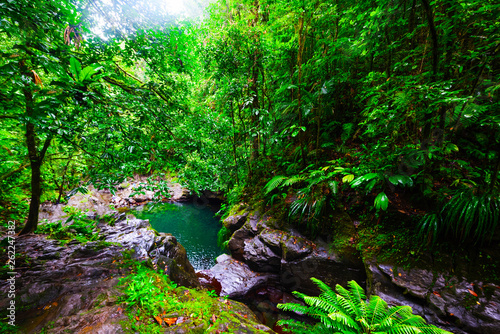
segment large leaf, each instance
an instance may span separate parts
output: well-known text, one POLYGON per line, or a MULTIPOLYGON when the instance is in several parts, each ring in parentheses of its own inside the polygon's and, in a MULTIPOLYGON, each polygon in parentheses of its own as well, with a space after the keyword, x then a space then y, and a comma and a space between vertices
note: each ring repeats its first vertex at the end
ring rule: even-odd
POLYGON ((96 64, 97 65, 93 65, 85 67, 80 73, 79 77, 79 81, 82 82, 87 81, 85 80, 90 80, 94 74, 96 74, 99 70, 103 69, 103 67, 96 64))
POLYGON ((379 209, 386 210, 388 207, 389 200, 387 196, 384 192, 380 192, 375 199, 374 204, 376 209, 379 209))
POLYGON ((76 81, 78 81, 81 73, 82 69, 80 62, 75 58, 70 58, 70 66, 71 72, 73 75, 76 81))

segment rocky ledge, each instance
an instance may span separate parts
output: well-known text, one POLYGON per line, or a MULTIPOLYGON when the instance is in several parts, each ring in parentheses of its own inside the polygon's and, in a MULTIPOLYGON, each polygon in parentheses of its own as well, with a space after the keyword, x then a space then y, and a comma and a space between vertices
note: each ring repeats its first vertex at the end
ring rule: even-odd
MULTIPOLYGON (((113 225, 101 221, 97 226, 100 230, 101 241, 81 243, 74 240, 62 246, 59 241, 48 239, 43 235, 28 235, 17 237, 15 241, 17 257, 16 262, 16 321, 21 333, 38 333, 43 329, 45 333, 122 333, 131 331, 125 324, 128 317, 125 311, 126 306, 120 302, 121 290, 117 285, 120 278, 130 273, 130 259, 145 260, 159 267, 177 284, 189 287, 199 287, 199 282, 192 267, 187 258, 184 247, 171 235, 154 231, 146 221, 122 214, 117 216, 113 225)), ((235 302, 231 302, 234 309, 238 311, 233 322, 238 325, 233 332, 272 332, 268 328, 257 323, 253 314, 245 305, 235 302)), ((173 324, 165 329, 165 333, 191 333, 204 330, 188 322, 173 324)), ((5 311, 10 301, 7 294, 10 286, 3 276, 0 285, 0 309, 5 311)), ((228 307, 220 300, 221 310, 228 307)), ((6 263, 6 258, 2 258, 2 262, 6 263)))
MULTIPOLYGON (((218 258, 218 264, 209 270, 199 273, 201 284, 216 289, 223 295, 248 301, 257 295, 276 290, 280 292, 275 302, 268 304, 267 309, 274 308, 277 302, 287 302, 288 293, 295 290, 311 295, 319 293, 316 286, 311 283, 310 278, 315 277, 332 286, 336 284, 346 285, 347 281, 354 280, 367 287, 368 292, 379 295, 391 305, 410 305, 416 313, 422 316, 429 322, 454 333, 474 333, 489 334, 500 333, 500 286, 491 283, 468 279, 466 271, 455 272, 451 271, 440 272, 429 263, 419 268, 403 269, 389 263, 379 263, 374 259, 365 262, 353 247, 351 252, 338 253, 329 249, 321 240, 311 241, 294 231, 280 231, 272 220, 257 213, 249 213, 249 208, 241 207, 239 213, 230 216, 224 220, 224 225, 232 234, 228 244, 232 256, 224 255, 218 258)), ((356 228, 347 215, 340 213, 339 222, 345 228, 356 228)))

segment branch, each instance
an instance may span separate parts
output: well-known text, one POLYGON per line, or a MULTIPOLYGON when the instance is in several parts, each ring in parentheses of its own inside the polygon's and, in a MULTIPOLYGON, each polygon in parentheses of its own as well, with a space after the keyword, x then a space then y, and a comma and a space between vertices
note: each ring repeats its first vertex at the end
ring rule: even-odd
POLYGON ((127 76, 141 83, 142 84, 144 84, 144 82, 139 79, 126 71, 122 68, 121 68, 117 62, 114 62, 114 63, 117 67, 120 70, 127 76))
POLYGON ((43 160, 44 157, 52 139, 52 135, 49 135, 46 139, 44 143, 44 145, 41 151, 39 157, 40 155, 40 160, 43 160))
POLYGON ((30 163, 26 163, 15 169, 13 170, 0 176, 0 181, 4 181, 3 180, 8 178, 13 175, 23 170, 30 165, 30 163))

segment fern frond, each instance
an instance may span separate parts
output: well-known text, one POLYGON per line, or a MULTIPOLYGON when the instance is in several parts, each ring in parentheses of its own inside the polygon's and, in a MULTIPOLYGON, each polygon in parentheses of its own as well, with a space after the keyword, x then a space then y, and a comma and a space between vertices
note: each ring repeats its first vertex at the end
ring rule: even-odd
MULTIPOLYGON (((347 283, 347 284, 350 288, 350 294, 353 298, 353 302, 358 308, 363 310, 364 313, 365 309, 366 305, 364 301, 366 298, 366 296, 363 289, 356 281, 352 280, 347 283)), ((364 318, 365 314, 363 314, 364 318)))
MULTIPOLYGON (((285 310, 297 311, 319 319, 322 325, 316 325, 310 333, 334 333, 353 334, 368 333, 381 334, 385 333, 398 334, 452 334, 446 331, 427 324, 423 318, 413 314, 410 306, 397 306, 388 308, 387 303, 377 296, 371 296, 367 306, 364 290, 354 281, 348 282, 350 291, 337 284, 335 294, 331 288, 321 281, 315 278, 310 279, 319 287, 322 292, 319 297, 312 297, 295 291, 294 294, 305 301, 308 306, 303 306, 299 304, 279 304, 278 308, 285 310), (323 330, 328 327, 328 331, 323 330)), ((302 332, 296 330, 297 334, 302 332)))
POLYGON ((320 297, 316 297, 306 296, 302 299, 309 305, 313 307, 315 307, 325 311, 327 313, 329 313, 337 311, 338 309, 337 305, 333 304, 326 300, 320 297))
POLYGON ((342 285, 336 284, 336 290, 338 294, 337 298, 338 304, 342 306, 346 312, 352 314, 356 318, 363 318, 363 313, 355 298, 350 291, 341 286, 342 285))
POLYGON ((393 326, 391 325, 395 322, 399 322, 399 319, 408 317, 408 315, 412 315, 412 311, 411 307, 407 306, 393 306, 386 310, 387 311, 383 314, 382 314, 379 320, 380 324, 380 328, 386 328, 389 326, 393 326))
POLYGON ((378 296, 374 295, 370 297, 370 298, 366 313, 367 323, 368 321, 369 326, 372 326, 373 324, 380 323, 381 318, 388 308, 387 303, 381 298, 378 296))
POLYGON ((283 182, 283 181, 287 179, 287 177, 278 175, 278 176, 273 177, 264 187, 266 196, 268 194, 280 186, 283 182))
POLYGON ((285 311, 289 311, 298 313, 307 314, 309 309, 309 307, 296 303, 288 303, 284 304, 279 304, 277 305, 278 309, 284 310, 285 311))
POLYGON ((325 294, 327 296, 335 297, 335 292, 326 284, 320 280, 316 278, 312 277, 311 280, 312 281, 317 285, 321 292, 325 294))
POLYGON ((328 323, 324 323, 327 327, 342 331, 346 329, 354 329, 358 331, 358 332, 362 330, 362 329, 356 321, 350 316, 342 312, 335 312, 328 314, 328 318, 332 320, 334 324, 335 325, 332 325, 328 323))
POLYGON ((293 185, 297 183, 305 180, 305 177, 302 175, 295 175, 291 177, 285 180, 284 179, 283 186, 289 186, 293 185))

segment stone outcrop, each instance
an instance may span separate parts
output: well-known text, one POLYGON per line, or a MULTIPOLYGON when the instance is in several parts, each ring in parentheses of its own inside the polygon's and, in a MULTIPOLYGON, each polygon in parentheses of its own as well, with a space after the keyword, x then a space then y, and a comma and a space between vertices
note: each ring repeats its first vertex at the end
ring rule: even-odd
MULTIPOLYGON (((70 194, 67 204, 55 204, 50 202, 42 203, 40 207, 40 220, 45 219, 50 222, 61 220, 65 221, 66 213, 62 210, 66 207, 71 207, 98 216, 102 216, 106 214, 112 214, 117 210, 122 212, 127 211, 133 207, 141 208, 141 206, 153 200, 159 200, 173 202, 180 202, 192 200, 193 196, 189 190, 181 186, 179 183, 167 182, 169 197, 164 199, 160 194, 158 190, 148 190, 153 188, 148 186, 148 181, 146 177, 137 176, 133 179, 131 179, 116 186, 113 194, 107 189, 98 190, 92 185, 88 186, 86 193, 75 192, 70 194)), ((162 180, 156 180, 157 183, 162 180)))
POLYGON ((433 324, 457 334, 466 333, 476 333, 489 334, 500 333, 500 286, 475 280, 468 280, 464 276, 449 272, 435 272, 429 264, 427 268, 420 268, 402 269, 390 264, 382 264, 371 261, 366 263, 370 281, 370 293, 377 294, 392 305, 411 305, 415 313, 420 315, 433 324))
POLYGON ((198 272, 198 276, 202 277, 204 284, 207 288, 215 290, 221 296, 226 296, 230 298, 243 298, 253 291, 266 286, 279 284, 279 276, 275 274, 265 273, 260 273, 253 271, 244 263, 234 259, 226 254, 222 254, 217 259, 217 264, 209 270, 203 270, 198 272))
MULTIPOLYGON (((78 328, 81 333, 122 333, 119 321, 125 319, 123 311, 116 303, 120 294, 116 287, 120 277, 127 275, 129 271, 128 266, 123 266, 125 253, 132 257, 157 262, 160 258, 169 260, 170 279, 185 286, 196 287, 200 285, 192 266, 187 259, 185 250, 173 236, 155 233, 150 227, 147 221, 121 215, 116 220, 113 226, 103 223, 98 224, 102 240, 82 244, 74 240, 63 246, 59 241, 48 239, 41 235, 24 235, 16 238, 16 251, 19 255, 16 268, 16 310, 16 323, 21 325, 21 333, 36 333, 49 322, 54 321, 54 328, 63 328, 73 333, 79 333, 72 328, 78 328)), ((3 278, 0 282, 0 309, 5 310, 10 300, 7 295, 10 284, 3 278)))
POLYGON ((343 257, 305 238, 296 232, 285 232, 277 229, 272 222, 256 213, 252 215, 240 214, 225 219, 225 226, 242 226, 233 233, 228 243, 228 247, 234 259, 244 262, 251 269, 255 272, 277 274, 280 278, 278 284, 291 291, 296 290, 309 294, 318 293, 317 287, 311 282, 310 278, 315 277, 329 283, 336 283, 345 284, 348 280, 355 279, 359 282, 364 283, 366 276, 363 263, 360 259, 354 260, 343 257), (236 224, 226 224, 226 222, 239 222, 236 224))
MULTIPOLYGON (((368 293, 379 295, 391 305, 410 305, 415 313, 421 315, 429 322, 454 333, 483 333, 487 334, 500 333, 500 286, 468 277, 466 270, 454 271, 436 270, 431 263, 423 264, 420 268, 402 269, 387 263, 378 263, 375 259, 362 261, 357 252, 339 253, 328 250, 321 242, 308 240, 295 231, 281 232, 271 221, 257 213, 250 214, 240 207, 238 212, 224 220, 224 225, 233 233, 227 245, 232 257, 226 256, 213 268, 203 274, 213 283, 220 283, 220 290, 243 299, 251 299, 259 289, 276 287, 282 291, 298 291, 311 295, 318 294, 317 287, 310 281, 310 277, 316 277, 331 286, 338 284, 345 286, 348 280, 355 280, 362 285, 366 284, 368 293), (250 284, 242 284, 242 277, 247 277, 250 284)), ((338 223, 344 229, 355 229, 355 223, 351 222, 338 223)), ((344 213, 339 219, 347 220, 348 216, 344 213)))

